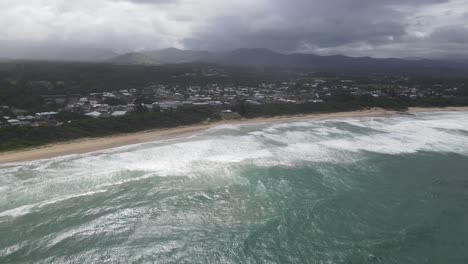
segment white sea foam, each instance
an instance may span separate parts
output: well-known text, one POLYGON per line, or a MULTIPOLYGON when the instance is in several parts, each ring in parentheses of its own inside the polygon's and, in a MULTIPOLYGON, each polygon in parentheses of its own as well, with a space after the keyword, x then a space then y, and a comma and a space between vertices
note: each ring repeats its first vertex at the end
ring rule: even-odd
POLYGON ((208 128, 208 132, 218 131, 223 130, 235 130, 237 131, 241 129, 242 125, 235 125, 227 124, 225 125, 221 125, 213 127, 209 129, 208 128))
POLYGON ((26 205, 25 205, 8 210, 1 212, 0 213, 0 219, 3 217, 16 217, 25 215, 30 213, 37 209, 40 209, 48 205, 75 198, 86 196, 90 196, 96 194, 105 192, 105 190, 97 190, 95 191, 88 192, 86 193, 82 193, 74 195, 65 196, 54 199, 46 200, 42 202, 34 204, 26 205))

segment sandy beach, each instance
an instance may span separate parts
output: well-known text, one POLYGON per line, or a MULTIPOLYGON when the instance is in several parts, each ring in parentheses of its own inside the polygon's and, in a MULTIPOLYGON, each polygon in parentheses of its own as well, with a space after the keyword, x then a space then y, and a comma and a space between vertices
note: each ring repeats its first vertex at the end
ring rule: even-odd
MULTIPOLYGON (((184 137, 205 131, 216 126, 229 124, 236 125, 241 124, 264 123, 271 123, 287 121, 295 121, 311 119, 355 118, 366 117, 384 117, 402 114, 394 111, 387 111, 383 109, 376 108, 371 110, 342 112, 319 114, 313 114, 290 116, 282 116, 267 118, 259 118, 223 121, 214 122, 209 124, 204 124, 164 129, 158 129, 128 134, 118 135, 100 138, 88 138, 67 142, 52 144, 30 149, 0 153, 0 164, 45 159, 74 154, 82 154, 107 149, 129 145, 184 137)), ((415 107, 417 108, 410 108, 407 113, 433 112, 442 111, 468 111, 468 107, 427 108, 415 107)))

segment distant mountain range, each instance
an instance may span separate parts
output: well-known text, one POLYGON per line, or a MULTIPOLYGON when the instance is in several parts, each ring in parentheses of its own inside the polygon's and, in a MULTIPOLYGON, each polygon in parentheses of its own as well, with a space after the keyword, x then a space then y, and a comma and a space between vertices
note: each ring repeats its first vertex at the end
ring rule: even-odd
POLYGON ((161 63, 174 63, 201 62, 225 65, 264 66, 275 67, 301 68, 316 71, 345 72, 353 72, 357 73, 368 72, 395 73, 419 73, 464 74, 468 73, 468 60, 440 60, 418 59, 396 59, 394 58, 382 59, 367 57, 350 57, 341 55, 325 56, 304 53, 284 54, 266 49, 241 49, 225 52, 215 52, 201 51, 181 50, 173 48, 160 50, 141 53, 161 63))
POLYGON ((240 49, 224 52, 199 51, 170 48, 159 50, 135 52, 120 54, 104 49, 86 48, 40 48, 30 49, 26 47, 18 49, 10 49, 10 54, 7 49, 0 49, 0 57, 12 59, 20 59, 93 62, 102 62, 131 65, 151 65, 199 62, 226 65, 238 65, 264 67, 295 68, 300 68, 314 71, 329 72, 365 73, 373 72, 378 73, 412 73, 435 74, 454 74, 459 75, 468 73, 468 60, 458 59, 443 59, 439 60, 419 59, 382 59, 367 57, 351 57, 339 55, 323 56, 301 53, 285 54, 262 48, 252 49, 240 49))

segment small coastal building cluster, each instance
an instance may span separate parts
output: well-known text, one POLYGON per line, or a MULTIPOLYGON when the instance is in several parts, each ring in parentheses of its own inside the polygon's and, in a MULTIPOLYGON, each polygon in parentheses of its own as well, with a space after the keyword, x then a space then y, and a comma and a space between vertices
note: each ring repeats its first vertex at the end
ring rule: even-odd
MULTIPOLYGON (((52 111, 32 113, 28 111, 11 107, 7 105, 0 105, 0 127, 13 126, 59 126, 63 124, 56 117, 63 112, 80 114, 92 118, 100 118, 124 116, 141 108, 151 111, 171 111, 185 105, 216 107, 221 112, 231 112, 234 106, 241 101, 247 104, 258 105, 276 103, 290 103, 294 104, 309 103, 323 103, 334 96, 344 93, 354 96, 389 97, 423 98, 428 97, 455 97, 458 87, 441 84, 433 84, 429 86, 412 85, 409 79, 404 77, 378 78, 372 81, 367 80, 363 82, 348 78, 299 78, 282 82, 260 83, 253 86, 239 86, 211 83, 204 85, 183 85, 151 84, 145 87, 119 90, 112 90, 97 93, 65 95, 57 94, 43 96, 44 102, 52 111)), ((35 82, 42 85, 49 85, 44 81, 35 82)))

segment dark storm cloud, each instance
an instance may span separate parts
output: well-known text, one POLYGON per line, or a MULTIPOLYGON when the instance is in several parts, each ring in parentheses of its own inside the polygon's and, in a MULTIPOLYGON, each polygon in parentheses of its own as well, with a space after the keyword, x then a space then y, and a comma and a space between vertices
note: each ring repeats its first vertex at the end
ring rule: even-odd
POLYGON ((377 45, 399 41, 406 33, 405 10, 426 5, 449 2, 445 0, 422 0, 414 1, 392 0, 377 1, 373 0, 361 0, 355 1, 339 0, 317 1, 312 0, 284 1, 270 1, 269 12, 251 17, 242 17, 242 13, 235 17, 217 17, 205 27, 199 29, 198 38, 191 38, 186 40, 185 44, 192 47, 209 49, 232 48, 241 46, 248 47, 266 47, 279 50, 297 50, 305 47, 330 48, 360 42, 370 45, 377 45))

